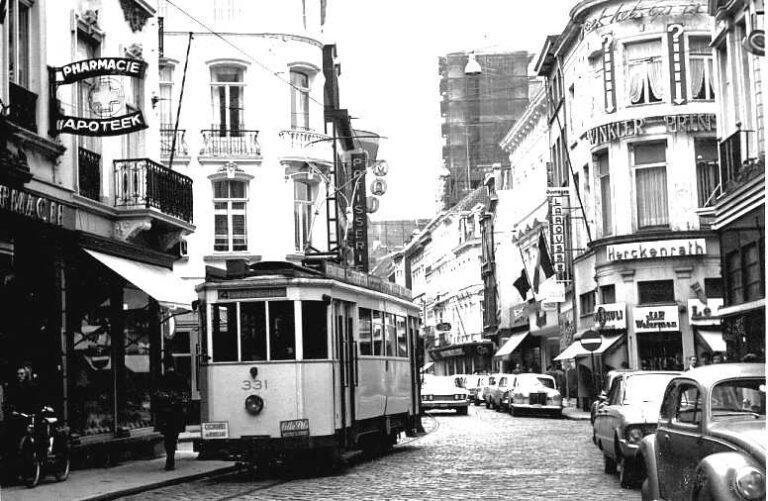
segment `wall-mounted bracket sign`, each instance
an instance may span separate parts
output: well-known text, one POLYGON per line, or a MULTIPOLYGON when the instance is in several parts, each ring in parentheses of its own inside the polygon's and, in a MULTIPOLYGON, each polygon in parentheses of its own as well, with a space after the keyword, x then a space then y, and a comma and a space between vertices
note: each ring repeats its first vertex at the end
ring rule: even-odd
POLYGON ((90 136, 111 136, 127 134, 148 128, 140 108, 130 107, 126 100, 123 79, 131 78, 137 81, 143 80, 148 63, 135 59, 102 57, 74 62, 55 69, 57 86, 71 84, 87 79, 95 79, 88 90, 87 103, 90 113, 88 117, 61 115, 56 116, 56 132, 90 136))

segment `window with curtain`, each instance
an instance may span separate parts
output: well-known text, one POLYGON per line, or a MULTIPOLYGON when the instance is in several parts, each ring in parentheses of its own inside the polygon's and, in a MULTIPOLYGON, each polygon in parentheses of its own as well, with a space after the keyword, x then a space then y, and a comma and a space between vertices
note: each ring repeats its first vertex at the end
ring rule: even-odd
POLYGON ((212 79, 211 83, 212 93, 212 114, 213 128, 218 131, 221 136, 238 136, 244 127, 244 72, 242 68, 226 66, 212 67, 212 79))
POLYGON ((661 50, 662 46, 660 38, 641 42, 626 44, 624 50, 624 58, 626 69, 627 94, 629 99, 631 105, 653 103, 662 101, 664 97, 663 80, 663 72, 661 50))
POLYGON ((632 157, 635 187, 635 194, 637 214, 637 225, 639 229, 651 227, 665 226, 669 223, 668 212, 668 198, 666 172, 666 142, 661 142, 635 144, 632 148, 632 157))
POLYGON ((709 200, 711 203, 719 183, 718 154, 718 147, 716 138, 696 138, 694 142, 696 161, 698 207, 704 207, 709 200))
POLYGON ((9 81, 27 89, 30 84, 30 42, 31 2, 24 0, 10 0, 8 4, 7 18, 8 36, 8 59, 9 81))
POLYGON ((294 228, 295 234, 295 247, 297 251, 305 251, 308 245, 311 245, 311 237, 313 210, 317 191, 316 186, 309 183, 298 180, 294 182, 294 214, 295 224, 294 228))
POLYGON ((689 49, 689 73, 688 77, 690 84, 690 95, 692 100, 714 100, 714 87, 715 77, 713 69, 713 58, 712 49, 709 45, 711 41, 710 37, 689 37, 688 41, 689 49))
POLYGON ((309 130, 309 76, 303 72, 293 70, 290 72, 291 92, 291 129, 309 130))
POLYGON ((601 200, 602 226, 602 233, 604 237, 612 234, 612 206, 611 183, 608 156, 608 150, 603 150, 595 156, 595 169, 598 175, 601 200))
POLYGON ((246 220, 246 210, 247 202, 246 183, 242 181, 236 181, 227 180, 213 182, 214 192, 214 205, 215 233, 214 250, 224 252, 247 251, 246 220))
POLYGON ((160 125, 162 129, 172 129, 174 126, 174 113, 172 96, 173 86, 173 77, 174 67, 171 65, 161 65, 159 69, 159 87, 160 125))

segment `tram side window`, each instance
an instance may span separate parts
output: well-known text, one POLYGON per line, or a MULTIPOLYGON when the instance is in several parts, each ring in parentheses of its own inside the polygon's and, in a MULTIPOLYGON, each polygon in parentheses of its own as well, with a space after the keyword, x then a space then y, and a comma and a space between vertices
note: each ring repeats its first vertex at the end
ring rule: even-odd
POLYGON ((406 322, 406 317, 396 316, 397 345, 397 357, 407 357, 408 355, 407 335, 406 322))
POLYGON ((302 309, 302 332, 303 340, 302 342, 304 359, 328 359, 327 320, 327 303, 320 301, 302 301, 301 305, 302 309))
POLYGON ((212 345, 212 356, 213 362, 220 362, 237 361, 237 326, 236 303, 230 303, 228 304, 214 304, 212 322, 213 326, 212 345))
POLYGON ((384 315, 380 311, 372 310, 372 325, 373 347, 373 356, 380 356, 384 355, 384 330, 383 319, 384 315))
POLYGON ((373 355, 372 332, 371 310, 362 308, 358 309, 359 323, 359 347, 361 355, 373 355))
POLYGON ((294 311, 294 305, 293 301, 269 301, 269 323, 270 327, 269 331, 270 339, 270 360, 291 360, 295 359, 295 334, 294 311))
POLYGON ((386 356, 395 356, 396 352, 397 334, 395 320, 395 315, 387 313, 386 316, 386 338, 385 342, 386 350, 386 356))
POLYGON ((243 302, 241 305, 241 361, 250 361, 267 360, 266 329, 266 307, 264 302, 243 302))

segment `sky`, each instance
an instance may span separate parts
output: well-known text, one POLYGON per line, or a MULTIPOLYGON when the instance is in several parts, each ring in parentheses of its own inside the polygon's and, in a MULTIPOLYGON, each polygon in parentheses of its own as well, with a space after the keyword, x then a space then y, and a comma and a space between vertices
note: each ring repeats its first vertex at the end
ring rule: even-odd
POLYGON ((436 213, 437 178, 442 164, 442 142, 440 129, 438 56, 457 51, 497 51, 526 50, 538 55, 547 35, 561 33, 567 23, 569 11, 577 0, 329 0, 325 43, 337 43, 338 58, 341 65, 340 88, 341 107, 349 110, 355 128, 374 131, 385 137, 380 143, 379 158, 387 160, 390 169, 386 179, 389 191, 381 198, 380 210, 370 217, 375 220, 430 218, 436 213))

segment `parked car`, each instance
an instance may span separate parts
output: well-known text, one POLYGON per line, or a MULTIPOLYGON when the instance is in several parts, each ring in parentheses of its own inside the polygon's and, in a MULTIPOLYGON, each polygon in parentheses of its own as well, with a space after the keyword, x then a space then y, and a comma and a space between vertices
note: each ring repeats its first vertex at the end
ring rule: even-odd
POLYGON ((613 384, 613 380, 621 374, 632 371, 632 369, 618 369, 609 371, 605 376, 605 379, 603 387, 598 395, 596 400, 591 404, 590 420, 593 425, 599 403, 607 401, 608 393, 613 384))
POLYGON ((459 378, 452 376, 433 376, 425 378, 422 382, 421 395, 421 406, 423 410, 432 409, 453 409, 457 411, 457 414, 464 415, 468 414, 469 398, 469 392, 462 385, 459 378))
POLYGON ((764 500, 766 495, 766 389, 765 366, 759 363, 728 363, 707 366, 690 370, 671 380, 666 388, 661 406, 658 426, 654 434, 645 437, 640 446, 639 456, 648 472, 642 487, 642 500, 764 500))
POLYGON ((485 383, 481 388, 478 394, 480 398, 484 403, 486 408, 490 408, 490 403, 489 396, 491 389, 496 383, 497 379, 497 375, 489 375, 485 383))
POLYGON ((618 373, 613 380, 607 396, 607 400, 599 403, 593 425, 593 441, 602 452, 604 459, 604 469, 606 473, 615 473, 618 468, 621 486, 625 488, 639 487, 645 475, 635 458, 641 439, 655 430, 664 391, 669 380, 682 373, 671 371, 634 371, 618 373))
POLYGON ((490 408, 500 411, 506 411, 509 407, 509 391, 513 386, 516 376, 512 374, 497 374, 495 384, 490 387, 488 398, 490 402, 490 408))
POLYGON ((464 387, 469 391, 470 402, 474 402, 475 406, 480 404, 481 393, 483 386, 487 383, 488 375, 474 374, 472 375, 468 375, 464 377, 464 387))
POLYGON ((529 373, 524 373, 516 376, 510 395, 509 410, 512 415, 516 415, 522 411, 539 412, 560 416, 563 408, 562 397, 556 386, 555 378, 547 374, 529 373))

